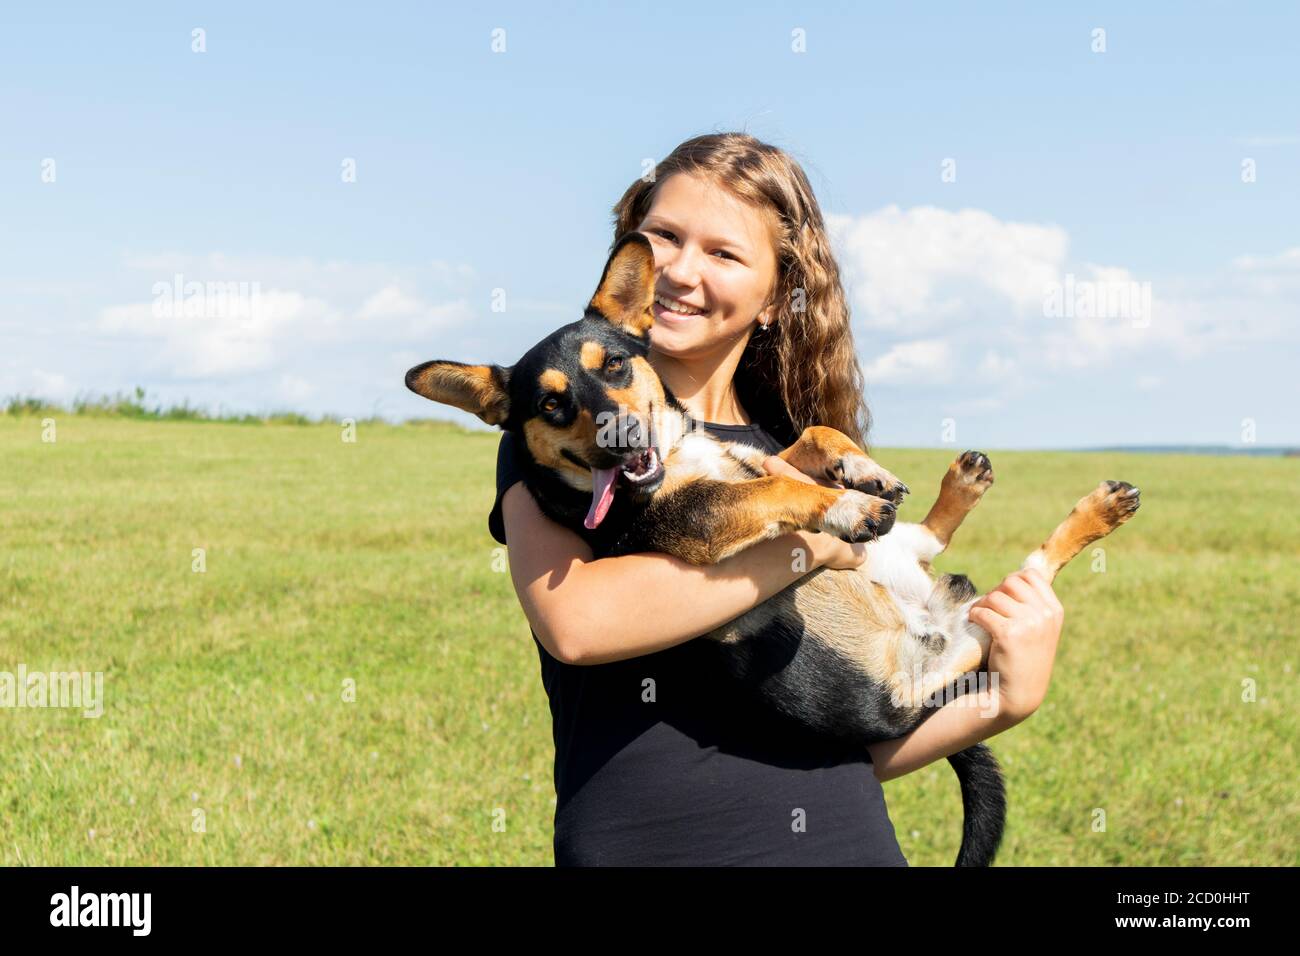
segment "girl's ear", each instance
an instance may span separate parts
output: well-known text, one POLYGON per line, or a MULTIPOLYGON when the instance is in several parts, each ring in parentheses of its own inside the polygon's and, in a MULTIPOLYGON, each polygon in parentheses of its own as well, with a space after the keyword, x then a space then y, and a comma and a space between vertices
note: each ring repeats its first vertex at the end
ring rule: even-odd
POLYGON ((649 240, 639 232, 632 232, 621 239, 612 252, 607 262, 598 287, 587 308, 588 315, 594 312, 622 330, 639 338, 646 338, 654 322, 652 307, 654 295, 654 252, 649 240))
POLYGON ((508 389, 511 369, 498 366, 470 365, 449 361, 430 361, 412 368, 406 373, 405 384, 414 392, 433 401, 453 406, 476 415, 489 425, 500 425, 508 417, 510 403, 508 389))

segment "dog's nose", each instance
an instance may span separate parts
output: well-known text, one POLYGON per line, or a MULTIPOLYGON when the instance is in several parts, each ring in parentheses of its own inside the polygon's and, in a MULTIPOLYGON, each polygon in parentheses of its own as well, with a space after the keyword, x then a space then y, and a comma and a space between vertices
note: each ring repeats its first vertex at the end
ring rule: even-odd
POLYGON ((616 417, 612 416, 604 420, 596 435, 596 445, 600 452, 597 457, 610 462, 609 467, 614 467, 613 463, 631 455, 645 451, 649 446, 649 427, 635 416, 630 414, 616 417))
POLYGON ((646 445, 645 437, 646 431, 638 418, 628 417, 625 428, 620 430, 623 441, 620 450, 630 452, 644 449, 646 445))

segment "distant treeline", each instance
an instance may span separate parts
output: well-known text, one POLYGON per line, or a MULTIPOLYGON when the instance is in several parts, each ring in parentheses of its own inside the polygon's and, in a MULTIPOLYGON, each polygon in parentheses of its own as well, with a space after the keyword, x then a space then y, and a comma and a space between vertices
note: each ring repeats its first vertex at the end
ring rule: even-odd
MULTIPOLYGON (((358 424, 394 424, 377 415, 363 417, 327 414, 313 417, 296 411, 278 411, 259 413, 214 411, 191 404, 186 400, 178 404, 147 403, 145 389, 137 387, 132 394, 121 394, 78 397, 66 405, 39 397, 16 395, 3 400, 2 411, 11 416, 34 416, 81 415, 99 417, 163 421, 219 422, 223 423, 304 425, 337 424, 346 418, 351 418, 358 424)), ((455 423, 437 419, 408 419, 401 424, 443 426, 460 429, 455 423)))
POLYGON ((1078 451, 1099 452, 1152 453, 1273 457, 1300 457, 1300 448, 1281 446, 1256 447, 1251 446, 1205 445, 1151 445, 1147 446, 1117 446, 1111 447, 1074 449, 1078 451))

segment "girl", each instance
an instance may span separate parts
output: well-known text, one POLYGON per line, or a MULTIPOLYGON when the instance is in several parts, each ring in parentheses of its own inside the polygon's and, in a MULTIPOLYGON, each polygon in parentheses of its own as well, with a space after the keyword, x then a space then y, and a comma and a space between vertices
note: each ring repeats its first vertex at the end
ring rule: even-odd
MULTIPOLYGON (((750 701, 708 667, 711 642, 690 640, 736 617, 818 567, 850 569, 864 562, 865 550, 822 533, 795 533, 762 543, 713 566, 697 567, 660 553, 596 559, 580 536, 546 519, 519 478, 512 434, 505 433, 499 450, 497 499, 489 522, 494 538, 506 544, 515 591, 534 634, 553 719, 556 794, 554 849, 556 865, 905 865, 879 785, 998 733, 1032 714, 1045 695, 1064 614, 1050 587, 1036 571, 1013 574, 975 605, 970 615, 993 636, 988 667, 999 674, 997 717, 950 703, 905 737, 856 750, 806 733, 750 701)), ((863 445, 869 421, 844 295, 819 208, 803 171, 786 153, 742 133, 690 138, 657 166, 653 181, 635 181, 615 207, 615 242, 633 229, 647 235, 654 247, 657 291, 650 361, 664 382, 707 432, 778 452, 811 423, 833 426, 863 445)), ((767 470, 801 477, 773 456, 767 470)))

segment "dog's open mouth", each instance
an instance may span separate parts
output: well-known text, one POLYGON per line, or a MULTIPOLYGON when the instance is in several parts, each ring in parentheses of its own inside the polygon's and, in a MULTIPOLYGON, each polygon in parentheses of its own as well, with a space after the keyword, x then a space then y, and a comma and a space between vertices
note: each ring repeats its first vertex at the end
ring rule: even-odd
POLYGON ((596 529, 606 516, 612 503, 616 484, 620 477, 632 490, 640 490, 649 487, 662 476, 664 469, 656 450, 653 446, 626 459, 621 466, 614 468, 591 469, 593 486, 591 505, 583 525, 589 529, 596 529))
POLYGON ((651 447, 625 462, 620 470, 624 478, 635 485, 647 482, 655 477, 659 470, 660 464, 656 450, 651 447))

